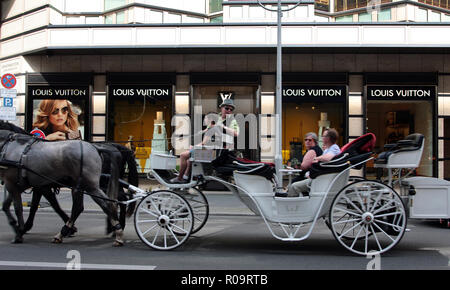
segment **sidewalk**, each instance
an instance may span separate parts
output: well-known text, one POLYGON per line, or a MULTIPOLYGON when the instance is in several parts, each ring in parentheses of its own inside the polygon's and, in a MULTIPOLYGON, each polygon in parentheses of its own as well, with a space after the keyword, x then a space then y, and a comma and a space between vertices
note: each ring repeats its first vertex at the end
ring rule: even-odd
MULTIPOLYGON (((215 215, 254 215, 254 213, 249 210, 246 205, 241 202, 238 197, 234 196, 231 192, 221 191, 203 191, 208 201, 210 209, 210 214, 215 215)), ((68 214, 71 211, 72 203, 71 191, 67 188, 62 188, 57 198, 60 205, 68 214)), ((96 204, 90 196, 84 196, 84 211, 87 212, 101 213, 102 211, 100 207, 96 204)), ((149 180, 145 178, 140 178, 139 183, 139 188, 150 191, 160 188, 158 183, 155 181, 149 180)), ((24 206, 24 212, 28 211, 29 206, 31 202, 32 195, 28 193, 22 193, 22 199, 24 206)), ((43 198, 41 199, 39 211, 53 211, 48 202, 43 198)), ((4 198, 4 187, 0 185, 0 202, 2 205, 4 198)))

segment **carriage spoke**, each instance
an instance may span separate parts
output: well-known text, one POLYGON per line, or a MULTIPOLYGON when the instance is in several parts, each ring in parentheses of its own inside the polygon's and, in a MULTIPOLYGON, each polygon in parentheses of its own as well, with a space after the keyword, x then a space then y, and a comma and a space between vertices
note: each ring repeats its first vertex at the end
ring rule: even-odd
POLYGON ((150 203, 151 203, 154 208, 155 206, 155 208, 157 211, 158 215, 162 215, 161 211, 159 210, 158 205, 157 207, 152 199, 150 199, 150 203))
POLYGON ((358 223, 349 229, 345 232, 340 235, 339 238, 340 239, 344 236, 349 232, 354 229, 358 226, 362 224, 364 222, 362 221, 358 223))
POLYGON ((359 221, 362 219, 359 218, 357 219, 353 219, 343 220, 335 222, 334 221, 335 226, 337 224, 347 223, 359 221))
POLYGON ((391 209, 396 208, 399 206, 397 205, 395 200, 391 200, 389 201, 381 207, 373 211, 373 214, 375 214, 381 211, 386 211, 391 209), (386 208, 392 204, 393 202, 395 205, 388 208, 386 208))
POLYGON ((174 212, 169 215, 170 219, 171 218, 174 216, 178 216, 178 214, 179 214, 181 210, 186 209, 186 210, 188 209, 184 206, 181 207, 174 212))
POLYGON ((360 228, 356 236, 353 241, 352 245, 349 247, 353 249, 354 246, 359 237, 360 234, 363 228, 364 227, 360 227, 360 228))
POLYGON ((176 241, 178 245, 180 242, 176 236, 173 232, 171 228, 170 227, 169 225, 168 227, 167 227, 174 238, 176 241))
POLYGON ((159 217, 159 215, 147 209, 143 208, 141 208, 142 210, 143 211, 155 217, 159 217))
POLYGON ((139 220, 138 223, 146 223, 153 222, 157 222, 157 220, 139 220))
POLYGON ((368 225, 366 224, 364 228, 365 232, 365 252, 367 255, 368 251, 368 239, 369 241, 368 234, 368 225))
POLYGON ((350 211, 346 209, 338 207, 335 207, 335 209, 340 211, 343 212, 344 212, 351 215, 361 217, 361 214, 359 214, 355 212, 350 211))
POLYGON ((157 224, 156 224, 150 228, 144 232, 143 233, 144 236, 146 234, 157 226, 157 224))
POLYGON ((375 223, 373 224, 383 233, 390 239, 394 242, 396 241, 382 229, 375 223))
POLYGON ((359 212, 362 214, 363 214, 362 210, 353 203, 348 197, 344 195, 344 197, 343 195, 344 199, 348 202, 348 204, 352 205, 352 207, 353 207, 359 212))
POLYGON ((373 204, 371 210, 370 208, 370 212, 373 212, 375 208, 375 207, 378 203, 383 193, 384 192, 379 192, 379 193, 376 199, 373 204))
POLYGON ((376 219, 374 219, 374 222, 379 223, 386 225, 387 225, 394 228, 396 230, 401 230, 399 229, 402 227, 397 224, 393 224, 389 223, 376 219))
POLYGON ((361 196, 361 194, 358 189, 359 188, 355 188, 355 193, 359 200, 362 208, 360 208, 364 211, 366 211, 366 206, 364 204, 363 200, 361 196))
POLYGON ((185 229, 178 226, 174 224, 172 224, 172 227, 177 228, 177 229, 182 231, 183 232, 187 234, 189 232, 185 230, 185 229))
POLYGON ((375 234, 375 230, 374 230, 372 225, 370 225, 371 230, 374 234, 374 237, 380 251, 382 251, 382 248, 378 239, 377 235, 375 234))
POLYGON ((154 238, 152 244, 155 244, 157 238, 159 234, 161 228, 159 226, 157 232, 158 233, 156 233, 154 238))
POLYGON ((404 213, 400 211, 400 212, 387 213, 385 214, 375 215, 374 218, 384 217, 388 216, 397 215, 401 215, 404 213))

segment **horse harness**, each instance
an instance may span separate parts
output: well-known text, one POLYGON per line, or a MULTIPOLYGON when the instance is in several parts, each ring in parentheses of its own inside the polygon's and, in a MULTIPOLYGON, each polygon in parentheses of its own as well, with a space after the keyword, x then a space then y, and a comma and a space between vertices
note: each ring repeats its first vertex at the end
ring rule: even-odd
MULTIPOLYGON (((49 177, 39 173, 31 169, 24 165, 24 161, 26 160, 26 155, 34 144, 39 141, 45 141, 42 139, 35 136, 29 136, 27 141, 20 157, 18 161, 11 160, 5 159, 8 147, 12 142, 17 140, 22 135, 15 133, 11 132, 6 138, 0 146, 0 169, 7 169, 11 167, 14 167, 18 169, 17 185, 21 185, 25 184, 30 185, 27 178, 27 171, 28 171, 55 184, 54 188, 56 193, 59 192, 59 187, 65 187, 77 190, 81 192, 90 196, 94 196, 81 189, 81 179, 83 167, 83 161, 84 157, 83 148, 82 142, 80 142, 80 168, 79 177, 77 182, 75 188, 73 188, 49 177)), ((98 196, 95 196, 96 198, 116 203, 123 203, 123 202, 111 199, 98 196)), ((98 150, 100 154, 101 150, 98 150)))
MULTIPOLYGON (((31 169, 25 166, 25 162, 27 158, 27 154, 35 143, 39 141, 43 141, 43 139, 33 136, 26 136, 27 141, 22 152, 18 161, 11 160, 5 159, 5 158, 9 144, 18 139, 22 135, 14 133, 10 133, 2 144, 0 144, 0 169, 6 169, 10 167, 15 167, 18 169, 17 176, 17 185, 29 184, 27 177, 27 170, 47 180, 51 181, 55 183, 60 187, 69 187, 48 177, 38 173, 31 169)), ((80 189, 80 183, 83 166, 83 147, 80 141, 81 158, 80 163, 80 173, 76 187, 76 189, 80 189)))

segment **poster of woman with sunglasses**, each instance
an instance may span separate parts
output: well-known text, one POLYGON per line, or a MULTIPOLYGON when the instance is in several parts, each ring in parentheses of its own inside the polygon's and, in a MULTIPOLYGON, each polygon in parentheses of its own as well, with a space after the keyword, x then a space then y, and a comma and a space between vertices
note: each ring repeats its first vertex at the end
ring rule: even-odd
POLYGON ((43 100, 33 100, 33 122, 32 126, 33 130, 32 133, 51 141, 64 140, 71 140, 82 139, 83 124, 83 120, 81 117, 83 104, 77 104, 65 99, 45 99, 43 100))

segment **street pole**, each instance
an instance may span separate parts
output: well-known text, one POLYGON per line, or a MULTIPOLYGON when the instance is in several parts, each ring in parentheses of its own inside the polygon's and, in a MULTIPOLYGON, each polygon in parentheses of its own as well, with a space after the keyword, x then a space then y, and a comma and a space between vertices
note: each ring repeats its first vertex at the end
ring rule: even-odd
POLYGON ((295 9, 301 2, 300 0, 292 7, 283 10, 281 6, 281 0, 278 0, 277 6, 276 10, 266 8, 259 0, 257 0, 259 5, 266 10, 273 12, 277 11, 277 56, 276 79, 276 144, 275 162, 276 174, 277 178, 279 182, 278 189, 281 189, 283 186, 283 176, 281 170, 283 167, 282 144, 282 40, 281 27, 282 16, 283 12, 286 12, 295 9))

